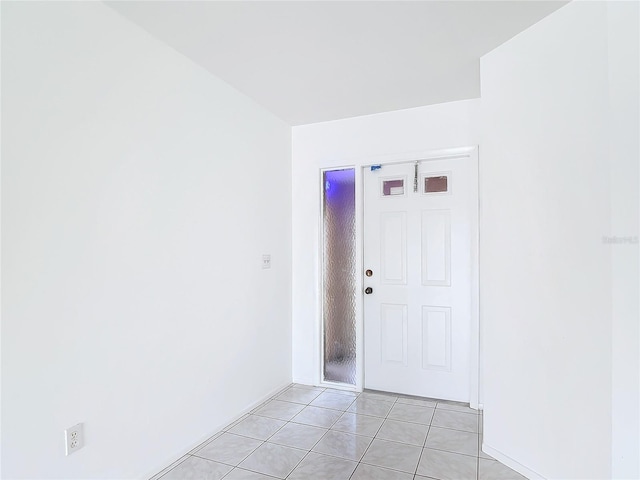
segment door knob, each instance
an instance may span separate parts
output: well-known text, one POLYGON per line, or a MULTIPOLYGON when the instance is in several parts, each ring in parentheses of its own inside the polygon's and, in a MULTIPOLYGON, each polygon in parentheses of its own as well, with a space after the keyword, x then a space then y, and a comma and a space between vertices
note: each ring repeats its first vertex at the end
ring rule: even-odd
POLYGON ((367 277, 371 277, 373 275, 373 271, 371 269, 367 269, 365 272, 365 274, 367 277))
POLYGON ((367 287, 365 290, 365 294, 371 294, 373 291, 374 290, 370 287, 367 287))

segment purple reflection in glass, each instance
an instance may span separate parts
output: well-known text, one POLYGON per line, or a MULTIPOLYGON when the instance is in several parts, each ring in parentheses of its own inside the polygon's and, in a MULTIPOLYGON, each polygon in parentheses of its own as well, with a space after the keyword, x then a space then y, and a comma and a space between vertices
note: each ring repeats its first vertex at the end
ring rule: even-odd
POLYGON ((355 169, 348 169, 346 170, 337 170, 324 172, 325 193, 332 196, 339 195, 339 191, 345 192, 345 186, 348 191, 349 185, 355 186, 355 169))

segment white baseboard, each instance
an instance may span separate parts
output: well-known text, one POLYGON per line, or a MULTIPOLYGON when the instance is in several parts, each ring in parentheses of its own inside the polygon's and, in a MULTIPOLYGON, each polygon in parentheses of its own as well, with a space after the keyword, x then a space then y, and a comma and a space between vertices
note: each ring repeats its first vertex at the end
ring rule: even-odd
POLYGON ((238 420, 243 416, 253 411, 257 407, 292 384, 288 382, 273 390, 248 406, 236 415, 223 422, 214 428, 210 433, 205 435, 198 440, 176 454, 167 459, 142 478, 149 479, 156 476, 165 470, 169 470, 169 466, 173 467, 177 462, 209 440, 213 436, 227 426, 238 420))
POLYGON ((358 390, 356 386, 330 382, 325 381, 320 383, 320 387, 323 388, 330 388, 335 390, 339 390, 353 392, 360 392, 360 390, 358 390))
POLYGON ((519 473, 527 478, 531 480, 547 480, 543 476, 525 466, 508 456, 489 446, 483 441, 481 448, 483 452, 491 456, 508 467, 519 473))

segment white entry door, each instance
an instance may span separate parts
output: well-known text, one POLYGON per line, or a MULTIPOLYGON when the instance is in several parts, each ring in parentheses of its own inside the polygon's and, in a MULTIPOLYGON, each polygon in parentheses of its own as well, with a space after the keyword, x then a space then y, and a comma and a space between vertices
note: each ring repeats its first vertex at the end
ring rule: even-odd
POLYGON ((366 168, 364 172, 364 326, 365 388, 467 402, 470 398, 470 369, 472 296, 472 250, 476 236, 472 229, 477 227, 477 168, 469 157, 464 157, 403 164, 366 168))

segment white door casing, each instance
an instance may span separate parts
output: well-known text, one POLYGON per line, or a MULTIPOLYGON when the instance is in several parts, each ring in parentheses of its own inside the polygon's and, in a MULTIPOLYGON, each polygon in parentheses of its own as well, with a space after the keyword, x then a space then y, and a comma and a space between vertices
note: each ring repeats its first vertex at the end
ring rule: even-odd
POLYGON ((464 156, 418 161, 417 192, 414 192, 415 162, 384 165, 377 169, 363 168, 364 210, 363 274, 370 269, 374 275, 363 277, 363 287, 373 289, 372 294, 364 294, 364 388, 475 403, 470 390, 477 390, 477 361, 471 362, 478 351, 477 322, 476 268, 477 256, 477 220, 478 210, 476 157, 464 156))

